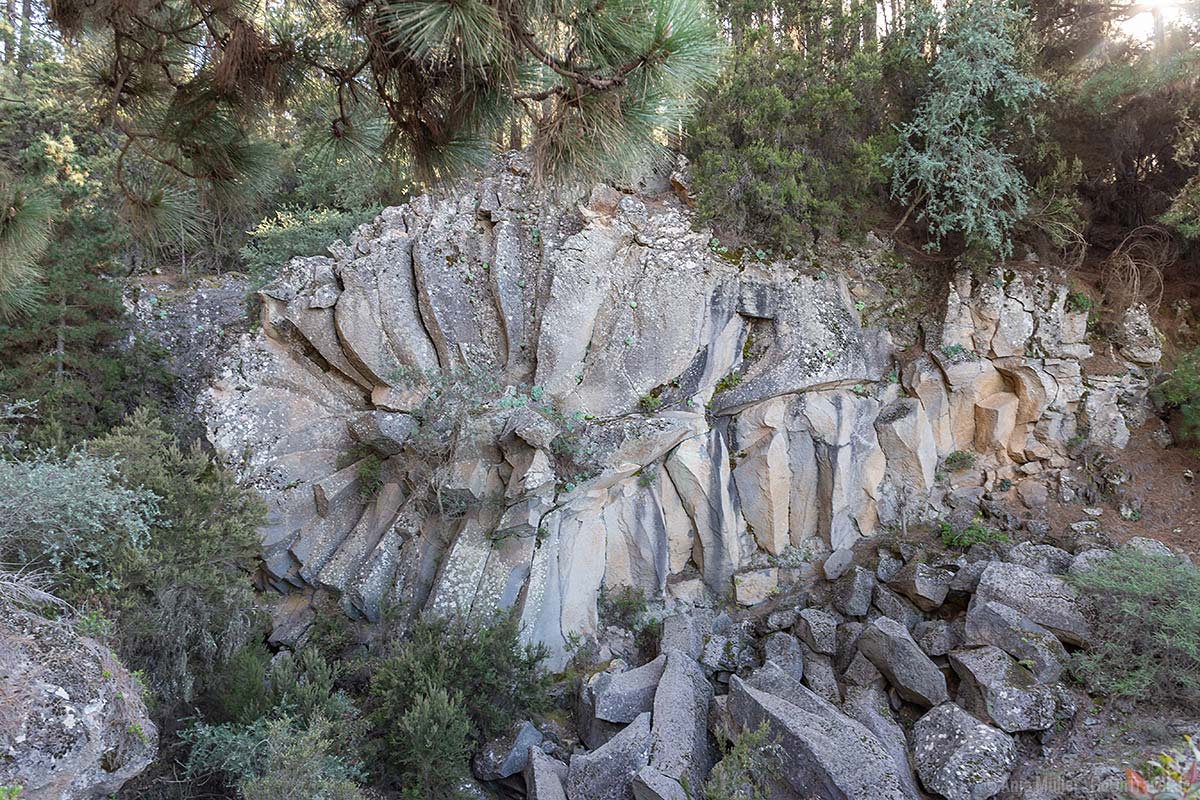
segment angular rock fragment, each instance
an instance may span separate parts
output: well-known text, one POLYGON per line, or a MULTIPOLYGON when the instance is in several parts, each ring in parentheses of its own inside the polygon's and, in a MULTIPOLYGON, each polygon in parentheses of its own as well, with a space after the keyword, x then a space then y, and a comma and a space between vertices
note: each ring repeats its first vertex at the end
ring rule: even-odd
POLYGON ((859 649, 889 681, 904 700, 928 707, 937 705, 949 699, 945 677, 937 666, 920 648, 913 639, 907 628, 890 618, 882 617, 868 625, 858 642, 859 649))
POLYGON ((1090 634, 1089 625, 1080 607, 1078 594, 1073 587, 1059 577, 1041 574, 1027 567, 994 561, 984 570, 972 604, 995 601, 1013 608, 1035 623, 1047 628, 1066 643, 1078 645, 1086 644, 1090 634))
POLYGON ((1031 673, 1017 663, 1005 652, 994 646, 955 651, 950 656, 951 664, 960 679, 958 703, 979 717, 1010 733, 1021 731, 1044 730, 1054 725, 1056 712, 1056 695, 1049 687, 1037 684, 1031 673))
POLYGON ((995 601, 972 604, 966 618, 965 633, 969 643, 997 646, 1019 661, 1025 663, 1038 681, 1045 683, 1053 683, 1061 677, 1068 657, 1063 645, 1050 631, 1031 621, 1013 609, 995 601))
POLYGON ((594 685, 595 715, 600 720, 617 723, 630 723, 641 714, 651 710, 657 688, 667 660, 665 655, 661 655, 652 661, 640 667, 620 673, 602 673, 594 685))
POLYGON ((1016 763, 1018 755, 1016 745, 1010 736, 981 722, 953 703, 944 703, 926 713, 913 727, 913 758, 918 776, 926 789, 948 800, 987 800, 1003 790, 1016 763))
POLYGON ((592 751, 574 755, 570 762, 566 784, 568 797, 595 800, 630 800, 633 796, 632 784, 637 773, 649 763, 651 732, 650 714, 645 712, 602 746, 592 751))

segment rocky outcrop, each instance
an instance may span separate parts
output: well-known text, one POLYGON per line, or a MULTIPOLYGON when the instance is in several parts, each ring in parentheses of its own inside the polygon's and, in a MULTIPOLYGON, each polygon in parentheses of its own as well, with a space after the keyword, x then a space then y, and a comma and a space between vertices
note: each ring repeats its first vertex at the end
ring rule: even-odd
POLYGON ((95 641, 75 634, 66 622, 53 622, 0 602, 0 732, 0 786, 20 786, 23 800, 85 800, 112 795, 154 761, 158 734, 142 701, 142 688, 108 649, 95 641))
MULTIPOLYGON (((262 328, 233 346, 199 404, 211 441, 268 500, 263 583, 280 591, 316 589, 336 595, 347 614, 374 621, 386 607, 416 613, 483 615, 514 608, 529 639, 546 644, 555 668, 566 663, 568 639, 596 634, 600 590, 633 587, 655 600, 685 590, 702 603, 735 592, 745 606, 760 604, 782 588, 766 557, 822 560, 830 578, 850 568, 854 544, 883 525, 941 517, 965 496, 1067 465, 1064 448, 1078 426, 1109 443, 1135 415, 1137 385, 1121 386, 1123 404, 1112 403, 1080 364, 1089 354, 1085 314, 1068 308, 1066 287, 1046 273, 994 269, 978 279, 964 272, 949 283, 940 317, 924 321, 924 352, 895 363, 888 331, 862 323, 866 300, 888 293, 867 271, 853 279, 798 258, 775 262, 720 253, 672 195, 642 198, 600 185, 586 194, 536 190, 520 156, 501 159, 479 180, 387 210, 323 256, 293 259, 262 292, 262 328), (975 468, 946 482, 938 463, 956 450, 976 452, 975 468)), ((870 603, 909 628, 953 590, 941 568, 921 567, 889 580, 908 600, 858 579, 841 604, 870 603)), ((1129 352, 1142 360, 1154 355, 1143 338, 1130 338, 1129 352)))

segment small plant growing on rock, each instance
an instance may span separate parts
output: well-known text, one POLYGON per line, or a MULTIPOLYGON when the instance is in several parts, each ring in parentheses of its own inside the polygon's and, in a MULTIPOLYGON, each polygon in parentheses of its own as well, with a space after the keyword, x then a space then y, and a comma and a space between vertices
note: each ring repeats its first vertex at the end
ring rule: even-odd
POLYGON ((725 752, 719 763, 713 768, 703 787, 702 800, 766 800, 770 795, 770 786, 780 770, 782 751, 778 743, 770 739, 770 730, 765 720, 756 730, 744 733, 732 747, 728 742, 721 742, 725 752))
POLYGON ((946 521, 940 521, 939 526, 942 543, 948 547, 957 547, 965 549, 975 544, 984 544, 1010 541, 1009 537, 1002 532, 983 525, 981 521, 977 519, 963 529, 957 529, 946 521))
POLYGON ((1090 311, 1094 305, 1094 301, 1086 294, 1080 291, 1070 291, 1067 296, 1066 301, 1066 306, 1067 310, 1073 313, 1082 313, 1090 311))
POLYGON ((714 394, 718 394, 730 390, 739 386, 742 381, 742 375, 739 373, 730 373, 719 380, 715 386, 714 394))
POLYGON ((943 461, 943 467, 951 472, 959 472, 967 470, 974 466, 976 459, 976 455, 969 451, 957 450, 948 454, 943 461))
POLYGON ((652 393, 644 396, 640 399, 639 404, 642 411, 648 414, 653 414, 662 407, 663 403, 661 396, 652 393))

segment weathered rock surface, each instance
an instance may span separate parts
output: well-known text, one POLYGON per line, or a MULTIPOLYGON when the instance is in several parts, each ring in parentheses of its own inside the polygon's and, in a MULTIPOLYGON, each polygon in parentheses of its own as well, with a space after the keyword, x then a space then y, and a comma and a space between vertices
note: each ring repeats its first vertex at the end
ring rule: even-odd
POLYGON ((907 628, 890 618, 882 617, 869 624, 858 640, 859 649, 889 681, 905 699, 923 706, 935 706, 949 699, 944 675, 913 639, 907 628))
MULTIPOLYGON (((834 578, 854 567, 854 544, 879 526, 941 513, 936 464, 954 450, 979 451, 978 479, 1020 466, 1029 476, 1060 461, 1081 417, 1093 442, 1121 446, 1145 401, 1145 379, 1086 374, 1086 316, 1067 310, 1067 289, 1047 271, 960 272, 948 285, 944 312, 928 326, 927 349, 893 379, 889 333, 863 325, 846 274, 805 272, 803 261, 735 264, 717 254, 673 195, 647 199, 608 187, 551 193, 536 188, 522 155, 500 157, 480 178, 387 210, 321 256, 293 259, 262 292, 262 330, 244 334, 221 361, 210 388, 197 400, 211 442, 268 501, 271 515, 262 531, 265 583, 274 589, 331 592, 348 614, 376 622, 385 606, 438 615, 517 611, 527 638, 547 645, 552 669, 566 664, 568 637, 597 634, 599 589, 630 586, 660 600, 679 573, 698 575, 707 598, 735 595, 746 606, 768 599, 781 577, 761 557, 800 552, 834 578), (435 391, 471 406, 463 431, 414 426, 415 412, 435 391)), ((866 616, 869 602, 910 628, 920 619, 858 574, 832 605, 847 615, 866 616)), ((910 564, 898 587, 927 612, 944 600, 939 569, 910 564)), ((1154 356, 1137 312, 1131 313, 1122 353, 1137 360, 1154 356)), ((1070 641, 1080 635, 1026 614, 1070 641)), ((1037 492, 1032 479, 1020 483, 1023 498, 1037 492)))
POLYGON ((798 798, 818 797, 840 800, 871 797, 880 800, 913 800, 914 796, 905 789, 899 769, 888 750, 868 728, 848 717, 776 668, 769 664, 747 682, 735 677, 731 680, 729 713, 743 730, 756 730, 764 721, 782 749, 781 777, 798 798))
POLYGON ((646 713, 640 716, 602 746, 590 752, 576 754, 571 758, 566 784, 568 797, 601 800, 630 800, 634 797, 632 785, 636 774, 649 763, 651 729, 650 714, 646 713))
POLYGON ((74 633, 69 625, 50 621, 0 602, 0 696, 4 697, 0 717, 0 785, 21 787, 24 800, 83 800, 115 794, 120 787, 146 769, 156 756, 158 733, 143 704, 141 687, 105 646, 74 633))
POLYGON ((713 755, 710 751, 707 729, 709 707, 713 697, 713 689, 698 664, 684 653, 674 651, 667 654, 666 665, 654 699, 650 751, 650 763, 658 772, 677 782, 686 781, 689 786, 701 787, 713 763, 713 755))
POLYGON ((1055 694, 1049 687, 1037 684, 1032 674, 997 646, 984 647, 956 651, 950 655, 950 661, 960 680, 958 703, 977 716, 1009 733, 1032 730, 1043 730, 1052 726, 1055 718, 1056 702, 1055 694))
POLYGON ((992 645, 1000 648, 1019 661, 1028 662, 1035 678, 1042 683, 1052 683, 1060 678, 1067 660, 1067 654, 1061 642, 1048 630, 1025 617, 1013 609, 995 601, 974 603, 966 616, 965 631, 968 643, 992 645))
POLYGON ((913 727, 913 753, 917 773, 925 788, 949 800, 986 800, 999 794, 1005 786, 1017 760, 1017 749, 1011 737, 981 722, 953 703, 944 703, 926 713, 913 727))
POLYGON ((1014 609, 1035 623, 1049 630, 1065 642, 1077 645, 1085 645, 1089 636, 1089 625, 1080 607, 1077 591, 1060 577, 1042 574, 1021 565, 996 562, 988 566, 982 575, 972 603, 979 604, 995 601, 1014 609))
POLYGON ((667 659, 664 654, 640 667, 615 674, 603 673, 593 687, 595 702, 595 715, 598 719, 615 723, 629 723, 652 708, 667 659))
POLYGON ((567 800, 566 790, 564 785, 568 772, 568 765, 546 754, 540 748, 532 747, 528 754, 528 763, 524 773, 525 784, 528 800, 567 800))

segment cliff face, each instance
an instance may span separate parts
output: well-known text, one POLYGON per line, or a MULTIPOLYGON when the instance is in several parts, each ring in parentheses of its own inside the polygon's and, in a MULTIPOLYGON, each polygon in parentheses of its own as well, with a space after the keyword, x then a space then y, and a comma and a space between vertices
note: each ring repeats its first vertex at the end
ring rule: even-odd
MULTIPOLYGON (((674 196, 639 197, 601 186, 576 202, 535 192, 519 162, 512 159, 472 186, 389 210, 323 257, 296 259, 262 293, 262 330, 240 339, 199 401, 210 439, 267 498, 273 512, 263 535, 267 582, 280 590, 317 588, 334 593, 348 613, 375 621, 384 609, 480 614, 515 606, 530 638, 546 643, 561 664, 568 636, 594 632, 601 587, 635 586, 655 598, 729 594, 739 571, 784 559, 837 565, 854 542, 884 524, 930 518, 981 500, 986 487, 1065 467, 1064 444, 1082 431, 1118 447, 1144 406, 1145 382, 1131 363, 1122 378, 1085 376, 1087 313, 1067 309, 1067 288, 1040 271, 1001 271, 953 280, 935 318, 920 320, 925 339, 898 349, 884 328, 862 324, 862 315, 897 298, 870 276, 884 256, 880 247, 850 254, 855 270, 729 257, 693 227, 674 196), (938 464, 955 450, 976 452, 975 467, 946 477, 938 464)), ((1128 346, 1133 358, 1153 359, 1141 340, 1128 346)))

